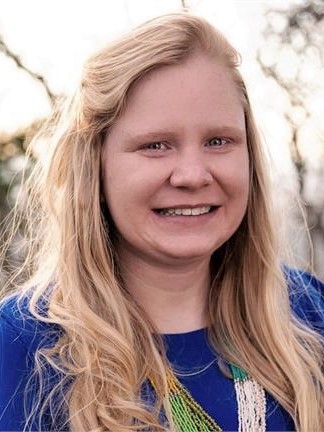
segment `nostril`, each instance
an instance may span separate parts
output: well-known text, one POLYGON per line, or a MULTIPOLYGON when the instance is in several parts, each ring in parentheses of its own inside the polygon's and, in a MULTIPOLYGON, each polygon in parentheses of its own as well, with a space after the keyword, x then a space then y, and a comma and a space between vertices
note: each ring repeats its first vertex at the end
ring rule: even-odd
POLYGON ((213 177, 210 171, 203 168, 197 167, 192 167, 192 166, 185 169, 176 169, 170 177, 170 184, 174 187, 180 188, 195 189, 201 188, 211 184, 213 181, 213 177))

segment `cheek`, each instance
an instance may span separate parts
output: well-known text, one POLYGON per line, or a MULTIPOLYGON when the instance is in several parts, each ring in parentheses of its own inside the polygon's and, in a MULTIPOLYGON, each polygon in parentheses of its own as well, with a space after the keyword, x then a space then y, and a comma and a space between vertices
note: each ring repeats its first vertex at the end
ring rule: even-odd
POLYGON ((236 159, 234 166, 235 175, 237 176, 238 183, 242 185, 242 188, 249 189, 250 173, 250 167, 249 156, 247 148, 245 147, 241 154, 236 159))
POLYGON ((169 166, 161 161, 145 159, 130 153, 119 157, 110 158, 108 163, 103 167, 104 176, 103 177, 103 183, 106 199, 111 202, 117 200, 122 203, 127 200, 130 202, 144 203, 152 198, 158 191, 168 178, 169 166))
POLYGON ((113 218, 117 218, 121 215, 125 215, 131 219, 140 213, 144 209, 146 209, 153 193, 154 188, 151 181, 144 175, 140 169, 135 170, 133 166, 126 169, 119 169, 114 168, 105 175, 103 181, 103 189, 108 208, 109 208, 113 218))
POLYGON ((240 199, 238 200, 240 205, 244 211, 244 213, 245 213, 248 201, 249 194, 250 188, 250 180, 249 169, 247 168, 244 170, 242 166, 242 172, 238 176, 236 180, 236 186, 237 194, 240 199))
POLYGON ((247 160, 246 163, 239 166, 239 168, 236 172, 236 181, 239 188, 241 188, 242 192, 248 193, 249 192, 250 178, 250 174, 249 163, 247 160))
POLYGON ((232 157, 227 160, 223 160, 220 169, 218 177, 219 181, 227 191, 231 195, 235 195, 238 199, 240 195, 243 201, 245 200, 247 193, 248 195, 249 189, 250 177, 249 160, 247 152, 243 152, 242 154, 232 155, 232 157))
POLYGON ((130 167, 123 158, 117 157, 108 153, 105 155, 105 159, 102 164, 103 178, 103 189, 105 193, 106 199, 109 201, 114 201, 116 196, 122 199, 125 193, 132 185, 131 177, 133 176, 132 172, 134 168, 130 167))

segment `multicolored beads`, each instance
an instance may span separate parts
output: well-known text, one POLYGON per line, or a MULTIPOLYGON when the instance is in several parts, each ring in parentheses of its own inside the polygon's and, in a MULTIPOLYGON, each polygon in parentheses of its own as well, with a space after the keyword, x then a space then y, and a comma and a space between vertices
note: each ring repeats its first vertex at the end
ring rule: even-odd
MULTIPOLYGON (((171 369, 167 369, 167 374, 168 396, 170 404, 173 421, 177 432, 223 432, 219 425, 213 419, 194 399, 173 373, 171 369)), ((234 382, 238 407, 238 419, 239 427, 238 432, 266 432, 266 405, 265 392, 262 386, 260 385, 244 371, 235 365, 230 365, 231 370, 234 382)))
POLYGON ((234 380, 234 382, 238 407, 238 421, 239 425, 238 432, 249 432, 253 431, 258 432, 266 432, 266 405, 265 392, 262 386, 256 382, 253 378, 249 377, 246 372, 234 365, 230 365, 231 370, 234 380))
POLYGON ((217 424, 203 409, 193 398, 185 388, 178 380, 173 373, 169 370, 167 374, 167 379, 169 394, 169 399, 171 407, 171 411, 174 423, 178 432, 222 432, 222 429, 217 424))

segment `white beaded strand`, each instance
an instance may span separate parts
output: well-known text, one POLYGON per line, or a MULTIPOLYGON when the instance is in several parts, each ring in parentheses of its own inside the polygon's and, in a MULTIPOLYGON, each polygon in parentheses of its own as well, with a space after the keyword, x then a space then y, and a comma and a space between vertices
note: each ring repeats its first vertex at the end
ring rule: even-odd
POLYGON ((266 432, 266 402, 264 388, 249 376, 248 378, 241 380, 235 379, 234 383, 235 387, 238 407, 238 414, 239 432, 266 432))

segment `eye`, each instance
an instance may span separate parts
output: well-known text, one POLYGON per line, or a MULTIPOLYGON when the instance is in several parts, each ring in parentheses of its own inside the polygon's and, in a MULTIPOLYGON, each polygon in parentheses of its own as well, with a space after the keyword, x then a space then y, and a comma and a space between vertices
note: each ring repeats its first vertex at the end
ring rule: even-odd
POLYGON ((214 137, 207 141, 207 146, 214 147, 222 147, 229 143, 228 139, 224 138, 216 137, 214 137))
POLYGON ((167 150, 167 146, 165 142, 161 142, 157 141, 158 142, 154 142, 144 145, 143 148, 144 150, 155 151, 162 151, 167 150))

